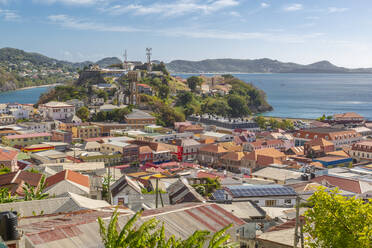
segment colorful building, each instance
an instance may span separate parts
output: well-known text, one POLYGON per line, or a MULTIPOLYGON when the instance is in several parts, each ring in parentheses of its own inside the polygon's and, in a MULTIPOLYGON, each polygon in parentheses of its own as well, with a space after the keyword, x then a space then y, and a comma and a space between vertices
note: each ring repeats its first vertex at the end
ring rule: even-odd
POLYGON ((53 136, 49 133, 32 133, 28 134, 15 135, 3 136, 2 139, 2 143, 7 146, 16 147, 23 147, 35 144, 39 144, 43 142, 48 142, 51 140, 51 136, 53 136))
POLYGON ((92 125, 88 125, 90 126, 76 126, 71 129, 73 136, 73 138, 81 138, 79 139, 92 138, 99 137, 101 134, 101 130, 98 126, 92 125))

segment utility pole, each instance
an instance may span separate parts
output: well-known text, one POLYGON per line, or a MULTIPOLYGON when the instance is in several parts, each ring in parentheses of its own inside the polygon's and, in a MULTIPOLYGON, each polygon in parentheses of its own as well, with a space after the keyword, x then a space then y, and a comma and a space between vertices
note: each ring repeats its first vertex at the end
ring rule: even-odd
POLYGON ((300 202, 300 198, 297 194, 296 199, 296 218, 295 227, 294 242, 294 246, 292 247, 297 248, 297 246, 299 239, 298 231, 299 223, 299 216, 300 202))
POLYGON ((155 191, 156 195, 156 208, 158 208, 158 178, 156 178, 156 187, 155 191))
POLYGON ((301 248, 304 248, 304 241, 303 228, 303 224, 304 224, 302 219, 300 219, 300 234, 301 244, 301 248))

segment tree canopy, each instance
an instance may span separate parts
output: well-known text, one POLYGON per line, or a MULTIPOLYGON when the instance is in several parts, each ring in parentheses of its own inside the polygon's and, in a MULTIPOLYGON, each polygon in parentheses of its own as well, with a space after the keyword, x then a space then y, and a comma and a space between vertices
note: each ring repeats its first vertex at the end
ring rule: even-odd
POLYGON ((78 110, 76 113, 77 116, 84 122, 85 122, 89 119, 90 113, 88 108, 84 106, 79 109, 78 110))
POLYGON ((317 191, 308 199, 308 203, 312 206, 305 214, 305 219, 306 223, 303 230, 309 234, 309 236, 306 243, 311 247, 315 248, 334 248, 338 247, 349 248, 357 248, 372 247, 372 201, 365 202, 360 199, 350 198, 340 195, 338 189, 327 192, 326 188, 322 187, 317 191))
POLYGON ((187 83, 189 87, 191 90, 191 91, 195 92, 198 86, 200 86, 202 82, 202 79, 200 77, 194 76, 192 76, 187 79, 187 83))

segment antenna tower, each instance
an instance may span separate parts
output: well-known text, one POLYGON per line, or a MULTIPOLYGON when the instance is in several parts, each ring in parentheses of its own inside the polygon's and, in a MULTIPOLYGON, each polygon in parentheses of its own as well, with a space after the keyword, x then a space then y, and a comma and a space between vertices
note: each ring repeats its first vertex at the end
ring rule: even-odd
POLYGON ((124 54, 123 69, 128 70, 128 66, 127 55, 127 51, 126 48, 124 54))
POLYGON ((146 48, 147 64, 147 71, 150 72, 151 72, 151 62, 152 48, 146 48))

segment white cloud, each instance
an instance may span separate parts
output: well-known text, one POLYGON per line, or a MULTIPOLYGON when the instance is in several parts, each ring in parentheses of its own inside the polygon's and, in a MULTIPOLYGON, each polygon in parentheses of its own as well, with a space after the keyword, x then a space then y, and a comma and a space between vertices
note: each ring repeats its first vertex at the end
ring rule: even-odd
POLYGON ((59 3, 63 4, 72 5, 91 5, 104 2, 104 0, 32 0, 35 2, 49 4, 59 3))
POLYGON ((52 23, 57 24, 63 27, 68 28, 80 30, 90 30, 94 31, 113 32, 134 32, 141 31, 141 30, 125 26, 110 26, 103 24, 96 23, 83 20, 76 19, 72 17, 70 17, 66 15, 51 15, 47 17, 52 23))
POLYGON ((301 4, 295 3, 297 4, 292 4, 285 7, 284 10, 287 11, 298 11, 303 9, 303 5, 301 4))
POLYGON ((104 10, 109 12, 113 14, 132 13, 136 15, 141 15, 156 14, 164 16, 172 16, 183 15, 188 13, 201 12, 207 14, 221 10, 229 7, 233 7, 239 5, 239 2, 236 0, 217 0, 203 1, 203 2, 195 0, 179 0, 173 1, 164 3, 164 2, 155 3, 148 5, 136 4, 136 3, 128 5, 116 5, 104 10))
POLYGON ((237 17, 241 17, 240 13, 239 13, 235 11, 231 11, 228 13, 232 16, 237 17))
POLYGON ((263 2, 262 2, 260 6, 263 8, 267 8, 270 7, 270 4, 263 2))
POLYGON ((303 43, 310 39, 318 38, 324 34, 320 33, 300 34, 292 34, 273 32, 238 32, 210 29, 203 30, 182 28, 164 29, 144 29, 125 26, 108 25, 84 20, 80 20, 66 15, 54 15, 47 17, 51 22, 65 28, 80 30, 104 32, 138 32, 151 33, 155 35, 177 37, 202 38, 232 40, 250 40, 254 39, 272 42, 297 43, 303 43))
POLYGON ((348 8, 341 8, 333 7, 329 7, 328 10, 329 13, 340 13, 344 12, 348 10, 348 8))
POLYGON ((21 18, 15 11, 11 10, 4 9, 0 9, 0 18, 4 19, 6 21, 19 21, 21 18))

